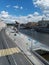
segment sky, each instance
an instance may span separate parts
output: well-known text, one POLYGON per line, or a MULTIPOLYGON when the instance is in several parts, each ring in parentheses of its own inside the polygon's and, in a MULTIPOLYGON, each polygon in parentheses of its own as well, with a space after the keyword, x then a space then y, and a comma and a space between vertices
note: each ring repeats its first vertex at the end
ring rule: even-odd
POLYGON ((0 4, 1 8, 0 6, 0 12, 4 10, 10 12, 8 13, 14 15, 18 16, 23 15, 24 16, 29 14, 33 14, 35 11, 40 12, 39 10, 41 9, 37 8, 33 5, 33 1, 31 0, 0 0, 0 4))
POLYGON ((0 18, 3 19, 7 22, 14 22, 16 20, 21 23, 33 22, 37 22, 42 19, 43 16, 45 18, 43 19, 48 19, 49 15, 49 0, 0 0, 0 18))

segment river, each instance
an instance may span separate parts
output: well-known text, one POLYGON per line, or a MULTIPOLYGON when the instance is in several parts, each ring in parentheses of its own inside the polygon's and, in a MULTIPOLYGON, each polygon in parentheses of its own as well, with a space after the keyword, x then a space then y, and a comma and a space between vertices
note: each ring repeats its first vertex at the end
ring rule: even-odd
MULTIPOLYGON (((43 44, 47 45, 49 48, 49 34, 37 32, 32 29, 31 30, 27 29, 20 29, 20 32, 27 35, 36 40, 43 44)), ((43 56, 48 62, 49 60, 49 51, 48 54, 40 55, 43 56)))
POLYGON ((40 42, 41 43, 45 44, 45 45, 49 46, 49 34, 37 32, 32 29, 28 30, 30 29, 20 29, 20 32, 27 35, 36 40, 40 42))

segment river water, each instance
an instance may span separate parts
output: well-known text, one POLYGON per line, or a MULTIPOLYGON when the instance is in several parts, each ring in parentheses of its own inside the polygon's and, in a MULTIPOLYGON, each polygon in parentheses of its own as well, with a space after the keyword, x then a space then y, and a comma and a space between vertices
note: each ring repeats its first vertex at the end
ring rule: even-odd
POLYGON ((20 29, 20 33, 21 32, 25 34, 38 41, 41 43, 45 44, 45 45, 49 46, 49 34, 37 32, 32 29, 28 30, 30 29, 22 29, 24 30, 20 29))
MULTIPOLYGON (((49 48, 49 34, 37 32, 32 29, 33 30, 26 29, 28 30, 24 29, 23 30, 21 29, 20 28, 20 32, 27 35, 36 40, 43 44, 47 45, 49 48)), ((42 55, 49 63, 49 54, 45 54, 43 55, 42 55)))

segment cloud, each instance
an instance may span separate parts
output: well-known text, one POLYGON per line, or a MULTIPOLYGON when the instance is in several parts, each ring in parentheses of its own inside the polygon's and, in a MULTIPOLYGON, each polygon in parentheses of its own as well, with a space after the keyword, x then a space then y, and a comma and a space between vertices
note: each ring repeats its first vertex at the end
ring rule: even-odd
POLYGON ((38 12, 33 12, 35 13, 32 15, 37 16, 40 14, 38 12))
POLYGON ((22 10, 23 8, 21 5, 20 9, 22 10))
POLYGON ((17 20, 19 23, 23 23, 32 22, 38 22, 38 21, 43 19, 41 18, 45 16, 39 14, 38 12, 34 12, 33 14, 29 14, 26 16, 21 16, 17 18, 17 20))
POLYGON ((45 9, 47 9, 49 6, 49 0, 35 0, 33 1, 35 5, 43 7, 45 9))
POLYGON ((37 12, 32 13, 34 14, 30 14, 26 17, 28 18, 28 22, 39 22, 37 21, 42 20, 43 15, 39 15, 39 13, 37 12), (38 14, 37 15, 37 13, 38 13, 38 14))
POLYGON ((33 4, 37 7, 40 7, 44 15, 45 13, 46 17, 49 12, 49 0, 33 0, 33 4))
MULTIPOLYGON (((49 20, 49 17, 46 17, 43 13, 43 15, 41 15, 37 12, 32 13, 34 14, 29 14, 26 16, 21 16, 17 18, 17 20, 19 23, 23 23, 32 22, 37 22, 41 20, 42 20, 42 18, 45 20, 49 20)), ((48 16, 49 16, 49 14, 47 14, 48 16)))
POLYGON ((16 16, 10 15, 9 14, 7 11, 1 11, 0 14, 0 19, 1 19, 7 22, 14 22, 16 20, 16 16))
POLYGON ((11 5, 6 5, 7 8, 11 7, 9 6, 11 5))
MULTIPOLYGON (((12 23, 12 22, 15 23, 15 21, 19 21, 17 22, 21 23, 34 22, 39 22, 37 21, 42 20, 43 16, 47 21, 48 18, 49 20, 49 18, 44 15, 41 15, 37 12, 32 13, 34 14, 29 14, 26 16, 21 16, 17 17, 19 16, 8 15, 10 14, 6 11, 1 11, 0 16, 1 19, 7 22, 12 23)), ((49 17, 49 14, 47 14, 48 15, 49 17)))
POLYGON ((5 11, 1 11, 1 16, 5 18, 9 17, 9 16, 8 12, 5 11))
POLYGON ((16 8, 14 9, 18 9, 20 7, 17 5, 12 7, 16 8))
POLYGON ((23 7, 21 6, 15 5, 17 6, 12 6, 16 9, 21 9, 22 11, 23 7))

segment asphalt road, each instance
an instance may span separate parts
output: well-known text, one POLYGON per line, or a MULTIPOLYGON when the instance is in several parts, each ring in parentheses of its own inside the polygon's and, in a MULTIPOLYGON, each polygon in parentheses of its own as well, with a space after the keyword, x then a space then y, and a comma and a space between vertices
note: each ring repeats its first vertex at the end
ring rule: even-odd
MULTIPOLYGON (((0 65, 10 65, 8 61, 7 56, 6 57, 2 56, 4 57, 0 57, 0 65)), ((0 33, 0 49, 5 49, 3 42, 2 35, 1 31, 0 33)))
MULTIPOLYGON (((6 56, 0 57, 0 65, 33 65, 27 57, 26 57, 22 51, 21 52, 10 55, 6 56)), ((4 30, 3 29, 0 33, 0 49, 12 48, 17 47, 15 43, 6 35, 4 30)), ((15 51, 15 50, 14 49, 14 51, 15 51)))

